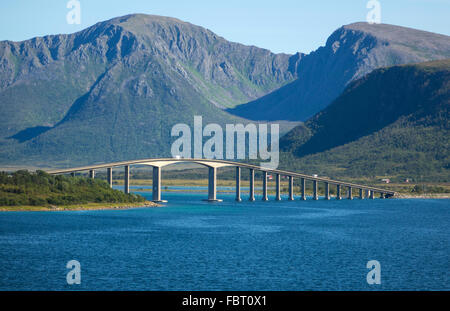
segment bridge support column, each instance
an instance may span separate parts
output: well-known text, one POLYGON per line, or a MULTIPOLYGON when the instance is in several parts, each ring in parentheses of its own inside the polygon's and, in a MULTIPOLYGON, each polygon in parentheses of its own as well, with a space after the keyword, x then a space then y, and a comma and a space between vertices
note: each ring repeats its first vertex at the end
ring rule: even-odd
POLYGON ((110 167, 111 168, 107 168, 107 181, 110 187, 112 188, 113 181, 112 176, 112 168, 110 167))
POLYGON ((369 197, 370 199, 374 199, 374 194, 373 190, 369 190, 369 197))
POLYGON ((89 173, 89 178, 94 179, 95 177, 95 170, 90 170, 89 173))
POLYGON ((152 201, 156 203, 164 203, 168 201, 166 201, 161 199, 161 167, 158 167, 154 166, 153 169, 153 175, 152 184, 153 182, 152 191, 152 201))
POLYGON ((263 192, 263 196, 262 200, 264 201, 268 201, 267 188, 267 172, 265 171, 263 171, 263 190, 262 188, 263 192))
POLYGON ((289 200, 292 201, 294 200, 293 187, 293 176, 289 176, 289 200))
POLYGON ((71 177, 75 177, 75 172, 72 172, 70 173, 71 177))
POLYGON ((348 199, 351 200, 353 199, 352 191, 352 187, 349 186, 348 189, 348 199))
POLYGON ((338 184, 337 187, 337 191, 336 200, 340 200, 342 199, 341 194, 341 185, 338 184))
POLYGON ((280 176, 281 178, 280 174, 276 174, 276 201, 280 201, 281 199, 281 195, 280 191, 281 193, 280 186, 281 188, 280 182, 281 184, 280 180, 280 176))
POLYGON ((249 172, 249 201, 255 201, 255 174, 254 169, 250 169, 249 172))
POLYGON ((328 182, 325 182, 325 200, 330 200, 329 184, 328 182))
POLYGON ((385 197, 384 193, 380 193, 380 199, 384 199, 385 197))
POLYGON ((238 165, 236 168, 236 187, 236 201, 240 202, 242 201, 241 198, 240 186, 241 182, 240 176, 241 174, 241 169, 238 165))
POLYGON ((318 200, 318 185, 317 180, 313 180, 313 198, 314 200, 318 200))
POLYGON ((359 189, 359 199, 362 199, 360 200, 364 199, 363 190, 364 189, 359 189))
POLYGON ((301 200, 306 200, 306 183, 305 178, 301 178, 301 200))
POLYGON ((366 189, 365 192, 365 198, 369 198, 369 195, 370 191, 366 189))
POLYGON ((130 173, 130 169, 129 165, 126 165, 124 171, 124 192, 127 194, 131 193, 130 192, 129 183, 130 173))
POLYGON ((217 168, 215 167, 209 167, 208 182, 208 197, 207 201, 210 202, 221 202, 222 200, 217 199, 216 196, 216 180, 217 168))

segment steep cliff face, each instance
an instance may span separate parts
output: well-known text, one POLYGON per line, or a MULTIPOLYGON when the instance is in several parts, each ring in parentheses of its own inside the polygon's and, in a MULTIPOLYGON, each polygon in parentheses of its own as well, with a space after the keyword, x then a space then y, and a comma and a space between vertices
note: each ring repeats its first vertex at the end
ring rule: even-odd
POLYGON ((16 152, 4 152, 4 162, 26 155, 37 158, 66 159, 73 156, 81 161, 124 159, 129 157, 166 155, 170 149, 170 128, 177 123, 191 123, 194 114, 201 115, 211 122, 235 122, 236 118, 223 111, 220 107, 231 107, 257 98, 291 81, 296 77, 297 64, 303 55, 274 54, 267 50, 229 42, 206 29, 173 18, 137 14, 121 17, 99 23, 76 34, 49 36, 20 42, 0 41, 0 143, 3 149, 16 152))
POLYGON ((299 76, 297 80, 265 96, 254 101, 229 110, 230 112, 239 116, 255 120, 297 120, 304 121, 327 106, 340 94, 350 82, 363 76, 377 68, 394 65, 420 62, 450 58, 450 37, 442 35, 386 24, 372 25, 365 23, 356 23, 341 27, 329 37, 325 46, 302 58, 298 68, 299 76))

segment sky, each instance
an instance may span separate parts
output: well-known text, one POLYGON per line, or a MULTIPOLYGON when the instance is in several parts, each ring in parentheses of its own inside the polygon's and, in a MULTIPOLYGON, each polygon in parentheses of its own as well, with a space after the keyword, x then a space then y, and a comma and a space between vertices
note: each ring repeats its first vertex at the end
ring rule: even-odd
MULTIPOLYGON (((115 17, 133 13, 153 14, 174 17, 207 28, 228 40, 245 44, 265 48, 277 53, 282 52, 292 54, 298 52, 308 53, 325 44, 327 37, 340 26, 359 21, 365 21, 369 10, 366 6, 369 0, 196 0, 77 0, 80 4, 80 24, 68 24, 66 17, 70 10, 66 7, 69 0, 0 0, 0 40, 22 41, 33 37, 52 34, 71 33, 84 29, 98 22, 115 17)), ((371 0, 379 2, 381 10, 381 22, 450 35, 450 0, 371 0)))

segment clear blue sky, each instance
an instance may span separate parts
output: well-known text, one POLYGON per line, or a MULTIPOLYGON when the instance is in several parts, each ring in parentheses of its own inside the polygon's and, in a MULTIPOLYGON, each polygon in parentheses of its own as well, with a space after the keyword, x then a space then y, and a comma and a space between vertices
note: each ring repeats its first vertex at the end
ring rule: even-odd
MULTIPOLYGON (((9 40, 18 41, 49 34, 70 33, 78 31, 103 20, 132 13, 144 13, 175 17, 209 29, 228 40, 270 49, 275 52, 293 53, 298 51, 309 52, 324 44, 328 36, 336 29, 342 25, 358 21, 365 21, 368 10, 366 6, 368 0, 185 0, 79 0, 81 4, 81 25, 69 25, 66 21, 66 16, 69 10, 66 6, 68 0, 0 0, 0 40, 9 40)), ((380 0, 382 22, 425 30, 450 35, 450 0, 380 0)))

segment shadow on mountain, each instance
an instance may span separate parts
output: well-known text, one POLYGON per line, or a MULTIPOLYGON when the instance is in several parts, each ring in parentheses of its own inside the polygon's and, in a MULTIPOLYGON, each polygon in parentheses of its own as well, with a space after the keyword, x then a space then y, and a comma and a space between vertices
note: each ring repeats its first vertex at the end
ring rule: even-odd
MULTIPOLYGON (((284 151, 290 151, 299 157, 322 152, 356 141, 364 136, 373 135, 372 140, 377 140, 377 132, 388 127, 391 132, 405 131, 412 127, 429 128, 434 127, 442 129, 448 128, 448 116, 450 64, 450 60, 445 60, 406 66, 397 66, 376 70, 365 77, 350 84, 343 94, 329 106, 302 125, 295 128, 280 140, 280 149, 284 151)), ((399 141, 393 139, 386 142, 385 148, 381 147, 380 153, 386 152, 395 146, 406 145, 406 140, 399 141)), ((427 142, 423 137, 410 137, 409 140, 420 141, 420 145, 424 146, 427 142)), ((353 156, 357 156, 362 150, 353 149, 353 156)))
POLYGON ((33 127, 27 128, 19 132, 12 136, 8 137, 8 139, 14 139, 21 143, 32 139, 42 134, 53 128, 54 127, 42 126, 35 126, 37 127, 33 127))

